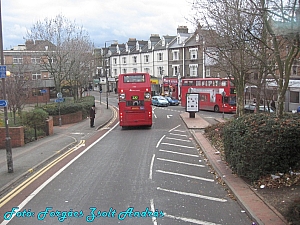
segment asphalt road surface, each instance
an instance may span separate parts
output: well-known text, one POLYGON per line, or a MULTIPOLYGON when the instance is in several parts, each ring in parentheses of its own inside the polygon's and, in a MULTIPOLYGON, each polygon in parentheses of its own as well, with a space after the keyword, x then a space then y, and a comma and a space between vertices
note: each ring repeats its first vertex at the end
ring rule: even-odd
POLYGON ((58 173, 54 174, 52 178, 42 185, 33 190, 19 206, 21 210, 8 224, 17 225, 52 224, 83 224, 87 223, 98 224, 154 224, 172 225, 181 224, 198 224, 209 225, 216 224, 245 225, 252 223, 238 203, 230 198, 225 188, 216 181, 213 172, 204 156, 200 154, 197 146, 179 116, 182 111, 182 107, 153 107, 153 125, 152 129, 138 128, 122 129, 118 125, 92 144, 80 155, 58 173))

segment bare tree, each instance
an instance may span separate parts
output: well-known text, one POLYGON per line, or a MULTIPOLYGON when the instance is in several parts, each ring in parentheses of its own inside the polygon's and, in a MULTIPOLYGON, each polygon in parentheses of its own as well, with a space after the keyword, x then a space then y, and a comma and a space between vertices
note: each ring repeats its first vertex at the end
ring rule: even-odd
POLYGON ((27 39, 49 41, 49 46, 42 50, 45 51, 45 55, 42 59, 41 67, 49 72, 55 83, 56 92, 61 92, 62 90, 63 81, 68 81, 72 86, 78 82, 78 77, 74 76, 74 73, 76 65, 81 64, 88 59, 83 57, 79 58, 75 56, 80 55, 85 56, 88 52, 92 52, 92 44, 87 33, 83 28, 78 26, 61 15, 57 15, 54 19, 49 19, 47 18, 43 21, 39 21, 35 23, 27 34, 27 39), (87 48, 79 48, 78 44, 79 42, 87 48), (76 79, 71 82, 70 81, 72 79, 76 79))
POLYGON ((236 88, 237 100, 237 113, 239 116, 243 114, 244 100, 244 93, 247 74, 251 73, 254 65, 257 64, 255 58, 250 53, 254 51, 253 46, 257 46, 252 42, 255 41, 247 31, 254 29, 255 21, 255 8, 248 4, 247 1, 241 0, 207 0, 205 1, 199 0, 194 1, 194 7, 198 13, 194 16, 197 22, 202 21, 205 27, 210 30, 213 36, 207 37, 214 42, 217 54, 213 54, 214 60, 218 61, 218 64, 221 70, 225 72, 230 76, 231 76, 236 88))
POLYGON ((278 100, 277 114, 280 118, 283 114, 283 104, 291 73, 291 69, 295 59, 299 55, 300 9, 299 10, 300 0, 294 0, 289 1, 281 0, 274 1, 270 0, 207 0, 204 2, 200 0, 193 4, 197 10, 196 19, 204 21, 208 28, 215 31, 217 35, 215 41, 218 50, 224 61, 223 65, 227 65, 224 70, 230 69, 229 73, 234 77, 235 83, 237 89, 238 107, 238 115, 242 114, 241 107, 244 105, 242 100, 244 88, 247 78, 246 74, 256 71, 259 75, 256 84, 258 86, 257 97, 260 98, 261 89, 266 83, 266 77, 271 74, 278 84, 278 100))

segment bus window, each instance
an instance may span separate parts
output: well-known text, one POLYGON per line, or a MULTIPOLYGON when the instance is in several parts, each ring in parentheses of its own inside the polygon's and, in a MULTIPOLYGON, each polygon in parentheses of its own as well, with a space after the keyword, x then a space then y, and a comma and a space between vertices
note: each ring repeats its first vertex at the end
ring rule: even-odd
POLYGON ((213 85, 212 81, 213 82, 212 80, 208 80, 207 82, 207 86, 212 86, 213 85))
POLYGON ((201 81, 196 81, 196 86, 201 86, 201 81))
POLYGON ((202 86, 207 86, 206 83, 206 81, 202 81, 202 86))
POLYGON ((221 86, 226 87, 227 85, 227 80, 222 80, 221 82, 221 86))

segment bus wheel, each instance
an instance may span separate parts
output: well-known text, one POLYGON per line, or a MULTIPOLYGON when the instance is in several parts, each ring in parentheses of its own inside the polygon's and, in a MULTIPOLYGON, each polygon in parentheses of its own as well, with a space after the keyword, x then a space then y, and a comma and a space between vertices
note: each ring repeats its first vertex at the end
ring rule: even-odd
POLYGON ((217 105, 214 106, 214 111, 217 112, 219 112, 219 106, 217 105))

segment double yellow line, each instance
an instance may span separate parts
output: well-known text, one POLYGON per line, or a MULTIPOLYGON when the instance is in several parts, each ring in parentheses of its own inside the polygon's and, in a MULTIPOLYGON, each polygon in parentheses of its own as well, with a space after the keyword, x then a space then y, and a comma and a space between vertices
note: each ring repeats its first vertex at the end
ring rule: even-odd
MULTIPOLYGON (((51 162, 36 173, 27 179, 22 183, 15 188, 2 198, 0 200, 0 208, 2 207, 14 197, 28 186, 34 181, 46 172, 52 167, 62 160, 82 146, 86 145, 85 144, 85 140, 81 140, 77 145, 70 149, 66 152, 51 162)), ((29 173, 33 173, 34 171, 34 169, 32 168, 28 170, 29 173)))

